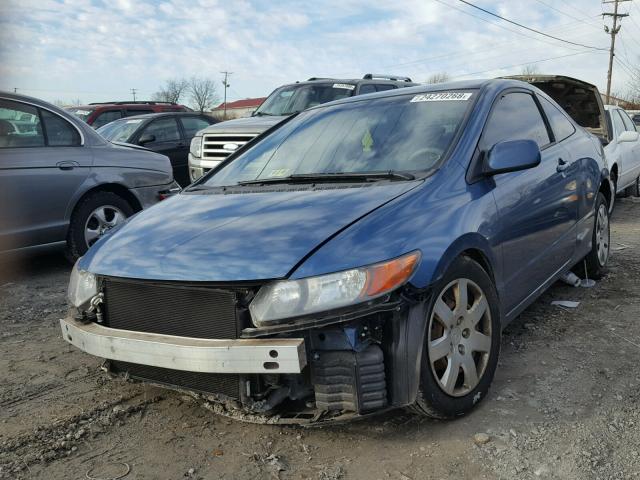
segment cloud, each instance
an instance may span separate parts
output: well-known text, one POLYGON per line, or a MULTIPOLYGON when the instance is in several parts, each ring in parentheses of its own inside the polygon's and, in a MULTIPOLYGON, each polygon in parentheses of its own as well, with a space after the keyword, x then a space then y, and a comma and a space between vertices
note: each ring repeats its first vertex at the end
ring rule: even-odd
MULTIPOLYGON (((490 17, 455 0, 407 0, 403 2, 374 2, 358 0, 299 2, 288 0, 275 2, 239 0, 233 2, 212 0, 183 1, 119 0, 5 0, 0 3, 0 88, 14 89, 50 100, 79 98, 94 101, 129 98, 129 88, 135 88, 147 99, 166 78, 199 75, 221 80, 220 70, 232 71, 230 95, 234 98, 265 95, 280 84, 315 76, 358 77, 367 72, 403 74, 422 82, 433 72, 446 71, 453 77, 492 76, 520 72, 520 64, 536 63, 541 71, 577 76, 603 87, 606 81, 607 55, 559 42, 490 17)), ((602 29, 601 2, 569 0, 553 6, 562 13, 530 0, 477 0, 481 6, 527 25, 572 41, 607 48, 609 39, 602 29)), ((630 11, 637 24, 623 20, 623 32, 618 36, 620 60, 636 66, 640 36, 640 7, 633 5, 630 11)), ((623 91, 630 75, 618 65, 614 73, 614 89, 623 91)))

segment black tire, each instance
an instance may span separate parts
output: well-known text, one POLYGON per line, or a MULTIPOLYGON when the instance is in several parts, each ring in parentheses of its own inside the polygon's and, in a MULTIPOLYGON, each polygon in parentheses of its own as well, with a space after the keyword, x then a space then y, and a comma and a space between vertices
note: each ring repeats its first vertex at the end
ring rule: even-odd
POLYGON ((118 210, 127 218, 133 214, 134 210, 130 204, 122 197, 112 192, 104 191, 99 191, 90 194, 84 198, 77 204, 71 217, 70 224, 67 236, 67 244, 65 255, 69 261, 73 263, 80 257, 86 253, 89 247, 85 238, 85 228, 90 216, 96 210, 102 207, 113 207, 118 210))
MULTIPOLYGON (((501 329, 500 311, 497 294, 491 278, 478 263, 467 257, 459 257, 453 263, 434 289, 434 294, 430 300, 426 321, 427 323, 421 366, 420 387, 416 401, 412 407, 418 414, 440 419, 451 419, 465 414, 471 411, 487 393, 493 379, 498 361, 500 347, 501 329), (490 345, 485 353, 473 352, 467 344, 468 352, 463 348, 459 350, 463 342, 471 340, 468 327, 460 331, 466 324, 461 324, 456 335, 452 329, 433 340, 431 335, 436 329, 447 330, 438 319, 438 314, 434 312, 439 299, 454 293, 453 303, 457 301, 455 291, 460 288, 454 283, 461 279, 470 280, 468 291, 472 293, 468 298, 472 307, 478 304, 480 297, 477 293, 476 286, 484 296, 487 304, 486 312, 478 323, 479 332, 490 338, 490 345), (475 373, 477 377, 477 384, 474 388, 465 384, 467 377, 462 363, 456 373, 454 387, 460 384, 459 391, 448 393, 441 382, 445 377, 447 369, 453 364, 452 359, 456 349, 454 343, 458 343, 459 358, 465 358, 469 355, 475 366, 475 373), (452 341, 448 356, 431 361, 429 343, 433 345, 440 339, 444 339, 448 335, 446 342, 452 341), (440 371, 445 367, 445 372, 439 379, 438 362, 440 362, 440 371), (482 370, 478 374, 478 366, 482 366, 482 370), (491 331, 486 332, 489 324, 491 331), (443 367, 445 359, 447 366, 443 367)), ((459 316, 455 312, 457 307, 453 309, 454 317, 459 316)), ((450 304, 445 302, 448 308, 452 308, 450 304)))
POLYGON ((592 247, 590 252, 585 258, 587 275, 593 279, 599 279, 606 275, 607 271, 607 264, 610 251, 610 213, 607 207, 606 199, 602 193, 599 193, 596 202, 594 212, 594 226, 592 234, 592 247), (600 235, 598 231, 599 219, 599 215, 604 215, 606 218, 606 231, 600 235), (601 242, 606 240, 606 254, 603 259, 600 248, 601 242))

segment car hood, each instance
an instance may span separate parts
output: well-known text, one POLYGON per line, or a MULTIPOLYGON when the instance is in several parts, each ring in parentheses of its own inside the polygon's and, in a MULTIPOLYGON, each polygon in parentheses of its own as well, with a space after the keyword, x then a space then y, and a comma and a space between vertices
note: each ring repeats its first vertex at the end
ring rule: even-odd
POLYGON ((114 233, 102 239, 81 259, 80 268, 100 275, 144 279, 207 282, 251 281, 286 277, 298 264, 323 243, 359 219, 386 203, 419 185, 421 181, 368 184, 354 187, 298 190, 291 190, 286 186, 278 191, 251 190, 247 193, 222 194, 207 192, 197 192, 180 194, 138 214, 114 233))
POLYGON ((524 81, 533 85, 543 91, 552 98, 572 117, 575 122, 592 133, 611 142, 610 129, 606 120, 602 98, 597 87, 584 81, 569 77, 557 75, 538 75, 534 74, 504 77, 524 81))
POLYGON ((212 133, 228 132, 237 133, 261 133, 265 131, 288 117, 284 116, 255 116, 257 117, 252 117, 230 120, 214 124, 200 131, 199 134, 212 133))

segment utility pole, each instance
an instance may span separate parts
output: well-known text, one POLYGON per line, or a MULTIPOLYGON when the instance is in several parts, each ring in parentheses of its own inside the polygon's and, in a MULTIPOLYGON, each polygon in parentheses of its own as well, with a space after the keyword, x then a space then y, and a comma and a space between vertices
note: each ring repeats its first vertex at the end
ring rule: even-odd
POLYGON ((14 87, 14 93, 17 93, 18 88, 16 87, 14 87))
POLYGON ((233 72, 224 71, 219 73, 225 74, 224 75, 224 79, 222 82, 224 86, 224 104, 223 119, 226 120, 227 100, 227 89, 229 88, 228 77, 233 74, 233 72))
POLYGON ((134 102, 136 101, 136 97, 137 89, 133 88, 130 89, 130 90, 133 96, 133 100, 134 102))
POLYGON ((603 16, 611 16, 613 19, 613 25, 610 30, 606 24, 604 28, 606 33, 611 34, 611 41, 608 72, 607 77, 606 103, 609 104, 610 102, 613 61, 615 54, 615 38, 622 26, 618 24, 618 18, 621 18, 629 16, 629 14, 622 14, 618 13, 619 4, 630 0, 611 0, 609 1, 603 1, 602 4, 614 4, 614 13, 603 13, 603 16))

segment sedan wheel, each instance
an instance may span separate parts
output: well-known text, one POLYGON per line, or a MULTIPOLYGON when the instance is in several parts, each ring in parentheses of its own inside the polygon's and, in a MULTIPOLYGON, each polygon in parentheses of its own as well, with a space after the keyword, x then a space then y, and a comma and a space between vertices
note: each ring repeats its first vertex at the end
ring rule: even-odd
POLYGON ((499 302, 493 282, 486 270, 475 261, 462 255, 454 261, 442 278, 434 288, 425 320, 424 350, 422 355, 419 390, 413 409, 423 415, 443 419, 454 418, 472 410, 487 393, 496 369, 499 355, 501 330, 499 302))
POLYGON ((604 267, 607 263, 609 252, 610 233, 609 218, 606 206, 604 203, 599 206, 596 222, 596 246, 598 261, 601 267, 604 267))
POLYGON ((477 284, 467 279, 456 279, 445 287, 436 301, 429 323, 428 353, 432 371, 441 389, 450 396, 465 396, 476 387, 485 371, 491 349, 491 315, 485 294, 477 284))
POLYGON ((105 233, 126 220, 126 216, 119 208, 109 205, 97 207, 89 216, 86 222, 84 232, 85 240, 87 247, 91 246, 105 233))

